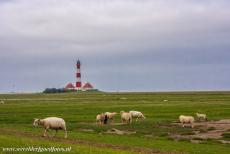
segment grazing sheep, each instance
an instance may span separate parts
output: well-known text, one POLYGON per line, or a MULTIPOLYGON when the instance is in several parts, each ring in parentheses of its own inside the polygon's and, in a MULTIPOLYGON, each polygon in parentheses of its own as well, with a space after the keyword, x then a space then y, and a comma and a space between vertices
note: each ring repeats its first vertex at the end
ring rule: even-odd
POLYGON ((132 118, 136 118, 136 120, 137 122, 139 118, 144 119, 146 118, 141 112, 137 111, 129 111, 130 115, 131 113, 132 118))
POLYGON ((112 123, 114 119, 114 118, 117 113, 115 112, 106 112, 103 114, 107 115, 109 121, 110 119, 112 123))
POLYGON ((106 115, 105 114, 103 123, 106 124, 107 124, 108 120, 108 116, 106 115))
POLYGON ((180 123, 181 121, 183 128, 184 126, 184 124, 189 124, 187 123, 191 124, 192 129, 194 126, 194 117, 190 116, 188 116, 180 115, 179 118, 180 123))
POLYGON ((5 102, 4 101, 0 101, 0 104, 5 104, 5 102))
POLYGON ((196 113, 196 115, 198 119, 199 120, 203 120, 207 121, 207 117, 206 114, 204 114, 196 113))
POLYGON ((59 130, 64 130, 65 132, 65 138, 67 138, 67 134, 66 125, 64 119, 56 117, 47 117, 49 118, 41 119, 34 119, 33 126, 35 127, 39 125, 44 126, 45 131, 44 132, 43 136, 45 137, 46 136, 46 132, 50 129, 56 130, 54 137, 55 136, 56 136, 58 130, 61 129, 59 130))
POLYGON ((101 125, 104 123, 105 118, 105 114, 103 113, 99 114, 96 116, 96 124, 101 125))
POLYGON ((132 117, 130 113, 122 111, 120 111, 121 119, 122 123, 126 123, 129 124, 127 123, 131 124, 132 122, 132 117))

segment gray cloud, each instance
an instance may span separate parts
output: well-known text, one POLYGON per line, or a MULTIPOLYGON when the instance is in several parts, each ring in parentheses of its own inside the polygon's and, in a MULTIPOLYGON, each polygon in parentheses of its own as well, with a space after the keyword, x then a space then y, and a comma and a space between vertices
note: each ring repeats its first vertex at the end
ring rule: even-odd
POLYGON ((74 64, 77 57, 81 58, 83 65, 83 80, 93 82, 99 89, 112 91, 123 90, 140 91, 163 90, 225 90, 230 88, 230 84, 228 80, 230 63, 228 60, 230 45, 230 12, 229 10, 230 2, 226 0, 210 0, 204 1, 192 0, 188 1, 178 0, 158 0, 152 1, 148 0, 140 1, 131 0, 127 1, 111 1, 99 0, 95 1, 51 0, 35 0, 31 1, 25 0, 0 1, 0 68, 1 72, 0 91, 38 91, 48 87, 62 87, 68 82, 74 82, 74 64))

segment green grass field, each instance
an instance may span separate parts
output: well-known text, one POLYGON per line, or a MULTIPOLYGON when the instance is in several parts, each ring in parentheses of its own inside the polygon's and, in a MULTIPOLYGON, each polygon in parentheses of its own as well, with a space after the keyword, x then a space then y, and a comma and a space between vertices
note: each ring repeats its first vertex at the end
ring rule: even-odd
MULTIPOLYGON (((186 127, 185 129, 178 126, 171 127, 171 123, 177 121, 180 114, 193 115, 197 112, 206 113, 210 120, 230 119, 230 92, 197 92, 151 93, 95 93, 74 93, 52 94, 0 94, 0 100, 4 100, 5 104, 0 104, 0 153, 8 153, 3 151, 3 148, 10 147, 26 147, 30 146, 37 147, 71 147, 71 151, 66 153, 81 153, 85 154, 92 153, 104 154, 111 153, 120 153, 124 154, 133 153, 168 153, 173 152, 178 153, 201 154, 230 154, 230 145, 220 143, 215 140, 209 139, 199 144, 192 143, 188 140, 173 141, 168 135, 173 133, 186 134, 192 133, 193 129, 186 127), (141 122, 134 122, 130 125, 115 125, 99 126, 95 125, 95 118, 98 113, 109 111, 119 112, 122 110, 126 111, 133 110, 137 110, 143 112, 147 118, 141 122), (68 134, 68 139, 64 139, 64 134, 61 130, 55 138, 45 137, 41 137, 44 129, 40 127, 34 128, 32 124, 34 118, 45 118, 45 117, 55 116, 64 118, 67 124, 68 134), (121 130, 135 131, 137 133, 130 135, 126 135, 106 134, 105 131, 115 128, 121 130)), ((120 123, 120 118, 118 114, 115 118, 115 123, 120 123)), ((25 152, 14 152, 17 153, 27 153, 25 152)), ((62 152, 54 152, 57 153, 64 153, 62 152)), ((51 131, 50 134, 55 133, 51 131)))

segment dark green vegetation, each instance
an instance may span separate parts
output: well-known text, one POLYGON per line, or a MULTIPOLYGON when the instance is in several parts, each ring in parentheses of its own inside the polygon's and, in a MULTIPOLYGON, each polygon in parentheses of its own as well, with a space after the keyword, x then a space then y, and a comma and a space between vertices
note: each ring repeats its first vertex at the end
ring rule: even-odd
MULTIPOLYGON (((75 92, 81 92, 79 91, 69 89, 61 88, 46 88, 43 92, 43 93, 47 93, 51 94, 56 93, 60 93, 75 92)), ((100 92, 96 89, 91 89, 93 90, 89 90, 86 92, 100 92)))
MULTIPOLYGON (((184 135, 193 134, 192 128, 182 128, 178 125, 172 125, 172 122, 177 122, 179 114, 189 115, 193 115, 197 112, 208 114, 208 120, 230 119, 230 92, 194 92, 172 93, 92 93, 71 93, 49 94, 22 94, 0 95, 0 100, 4 100, 6 104, 0 104, 0 133, 0 147, 10 147, 14 146, 18 147, 31 145, 48 147, 52 145, 55 146, 72 147, 71 153, 132 153, 156 151, 181 152, 199 154, 209 153, 230 154, 230 144, 222 144, 213 140, 207 140, 201 144, 196 144, 192 143, 188 140, 183 140, 175 141, 169 137, 169 134, 177 134, 184 135), (119 112, 122 110, 126 111, 133 110, 142 111, 147 118, 141 122, 135 122, 134 120, 132 125, 123 125, 101 126, 95 125, 95 120, 96 114, 107 111, 115 112, 119 112), (43 117, 55 116, 64 118, 67 124, 68 134, 68 139, 63 139, 64 135, 61 130, 55 139, 46 138, 42 138, 43 128, 33 128, 32 125, 33 118, 45 118, 43 117), (136 133, 131 135, 124 135, 106 134, 104 133, 112 128, 127 131, 136 131, 136 133)), ((118 114, 115 118, 115 123, 120 123, 120 118, 118 114)), ((222 136, 229 139, 229 133, 222 136)))

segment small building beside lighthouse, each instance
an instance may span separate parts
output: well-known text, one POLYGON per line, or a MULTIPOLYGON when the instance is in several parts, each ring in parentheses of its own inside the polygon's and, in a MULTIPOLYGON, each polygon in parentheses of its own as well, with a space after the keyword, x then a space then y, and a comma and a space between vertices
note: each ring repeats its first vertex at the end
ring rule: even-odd
POLYGON ((94 88, 89 82, 85 82, 87 83, 84 83, 82 87, 82 91, 90 91, 94 90, 94 88))
POLYGON ((75 88, 75 87, 72 83, 68 83, 65 87, 65 89, 72 90, 76 89, 75 88))

